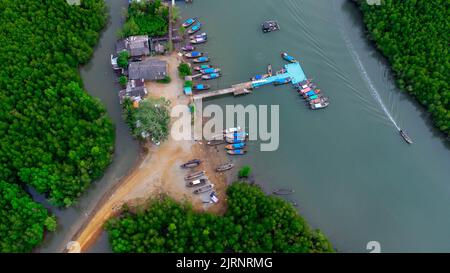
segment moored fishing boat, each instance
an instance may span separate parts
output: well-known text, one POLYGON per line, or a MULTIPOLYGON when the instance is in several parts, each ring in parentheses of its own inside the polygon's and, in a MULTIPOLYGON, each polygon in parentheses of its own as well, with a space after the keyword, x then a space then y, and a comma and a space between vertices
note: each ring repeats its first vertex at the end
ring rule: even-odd
POLYGON ((185 180, 192 180, 198 178, 199 178, 205 175, 206 172, 202 170, 200 171, 199 171, 189 174, 184 177, 185 180))
POLYGON ((407 134, 404 130, 400 129, 399 132, 402 137, 408 144, 412 144, 413 142, 412 140, 407 134))
POLYGON ((202 78, 204 80, 210 80, 215 79, 221 77, 221 74, 219 73, 210 73, 212 74, 208 74, 202 75, 201 79, 202 78))
POLYGON ((221 71, 221 69, 215 68, 209 68, 201 70, 200 71, 201 73, 205 75, 206 74, 216 73, 220 73, 221 71))
POLYGON ((209 60, 209 57, 205 56, 204 56, 194 59, 193 60, 194 63, 200 63, 209 62, 210 58, 209 60))
POLYGON ((221 172, 229 170, 233 168, 234 166, 234 164, 230 162, 231 163, 226 163, 221 165, 216 168, 216 172, 221 172))
POLYGON ((193 191, 194 194, 198 194, 206 192, 211 191, 214 186, 213 184, 209 184, 207 185, 206 185, 193 191))
POLYGON ((246 141, 246 138, 225 138, 225 142, 230 143, 228 144, 243 143, 246 141))
POLYGON ((199 166, 201 164, 201 160, 197 159, 192 159, 194 160, 191 160, 185 163, 180 166, 182 168, 193 168, 199 166))
POLYGON ((226 148, 224 149, 231 150, 241 149, 246 147, 246 143, 244 142, 240 142, 242 143, 229 144, 224 147, 226 148))
POLYGON ((182 23, 182 26, 185 28, 189 27, 196 22, 198 18, 196 17, 191 17, 193 18, 189 18, 182 23))
POLYGON ((326 97, 319 97, 319 98, 309 101, 310 104, 314 104, 324 102, 328 102, 328 98, 326 97))
POLYGON ((181 50, 184 51, 192 51, 196 48, 194 46, 190 45, 186 45, 182 47, 181 50))
POLYGON ((237 131, 230 133, 226 133, 225 132, 224 137, 229 138, 242 138, 242 137, 244 138, 248 136, 248 133, 243 131, 237 131))
POLYGON ((193 86, 192 89, 197 91, 201 91, 210 89, 210 85, 204 84, 197 84, 193 86))
POLYGON ((210 65, 201 65, 199 66, 195 66, 193 69, 196 71, 200 71, 204 69, 212 68, 212 66, 210 65))
POLYGON ((188 187, 196 187, 204 185, 208 182, 208 179, 204 178, 199 178, 201 179, 197 179, 187 182, 186 185, 188 187))
POLYGON ((283 52, 282 54, 281 52, 281 57, 285 60, 292 63, 298 62, 295 58, 289 55, 285 52, 283 52))
POLYGON ((192 44, 199 44, 207 42, 207 37, 203 37, 199 38, 191 39, 190 42, 192 44))
POLYGON ((184 55, 185 57, 190 58, 196 58, 200 57, 204 55, 204 53, 197 51, 191 51, 193 52, 185 53, 184 55))
POLYGON ((230 155, 243 155, 247 152, 246 150, 238 149, 236 150, 227 150, 227 153, 230 155))
POLYGON ((192 35, 188 38, 192 39, 205 38, 207 38, 207 34, 206 32, 202 32, 204 33, 193 35, 192 35))
POLYGON ((313 111, 314 110, 326 108, 329 104, 329 102, 325 101, 323 102, 317 103, 315 104, 311 104, 310 107, 313 111))
POLYGON ((201 24, 202 23, 198 22, 188 30, 188 34, 193 34, 197 32, 201 29, 201 24))
POLYGON ((256 75, 250 79, 252 80, 250 81, 256 81, 265 79, 269 77, 271 75, 267 74, 262 74, 264 75, 256 75))

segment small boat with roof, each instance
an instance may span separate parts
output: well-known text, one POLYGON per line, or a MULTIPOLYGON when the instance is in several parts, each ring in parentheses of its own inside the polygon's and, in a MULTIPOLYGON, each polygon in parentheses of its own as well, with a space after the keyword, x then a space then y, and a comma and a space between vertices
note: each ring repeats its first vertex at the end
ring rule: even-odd
POLYGON ((210 85, 204 84, 197 84, 193 86, 192 89, 198 91, 202 91, 210 89, 210 85))
POLYGON ((204 32, 203 33, 190 36, 189 38, 191 39, 206 38, 207 38, 207 34, 208 33, 204 32))
POLYGON ((193 34, 197 32, 201 29, 201 24, 202 23, 198 22, 188 30, 188 34, 193 34))
POLYGON ((285 60, 289 62, 294 63, 298 62, 295 58, 289 55, 285 52, 283 52, 282 54, 281 52, 281 57, 285 60))
POLYGON ((186 45, 182 47, 181 50, 186 52, 195 50, 195 47, 191 45, 186 45))
POLYGON ((202 78, 204 80, 209 80, 216 79, 222 76, 221 75, 220 73, 210 73, 212 74, 208 74, 202 75, 201 79, 202 78))
POLYGON ((212 66, 210 65, 198 65, 200 66, 195 66, 193 69, 196 71, 200 71, 205 69, 212 68, 212 66))
POLYGON ((241 127, 237 126, 237 127, 228 128, 223 131, 224 134, 234 133, 236 132, 240 132, 242 130, 241 127))
POLYGON ((190 43, 193 44, 199 44, 207 42, 207 37, 203 37, 199 38, 195 38, 190 40, 190 43))
POLYGON ((326 108, 329 104, 329 102, 325 101, 322 102, 313 104, 310 104, 310 108, 313 110, 321 109, 326 108))
POLYGON ((194 63, 200 63, 209 62, 210 58, 209 60, 209 57, 205 56, 204 56, 194 59, 193 60, 194 63))
POLYGON ((204 185, 208 182, 208 179, 206 178, 201 178, 197 179, 187 182, 186 185, 188 187, 196 187, 204 185))
POLYGON ((200 71, 201 73, 205 75, 206 74, 216 73, 220 73, 221 71, 221 69, 217 68, 209 68, 201 70, 200 71))
POLYGON ((199 18, 195 17, 191 17, 193 18, 189 18, 182 23, 182 26, 185 28, 189 27, 194 24, 197 20, 199 18))
POLYGON ((242 143, 229 144, 225 146, 225 149, 230 150, 242 149, 246 147, 246 143, 244 142, 240 142, 242 143))
POLYGON ((196 58, 200 57, 204 55, 204 53, 197 51, 191 51, 193 52, 186 53, 183 55, 187 58, 196 58))

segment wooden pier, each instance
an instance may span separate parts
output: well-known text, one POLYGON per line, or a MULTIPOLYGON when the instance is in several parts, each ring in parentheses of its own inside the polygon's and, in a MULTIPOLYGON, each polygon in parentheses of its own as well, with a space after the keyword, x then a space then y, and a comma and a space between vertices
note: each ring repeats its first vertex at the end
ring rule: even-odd
POLYGON ((246 82, 244 83, 236 84, 229 88, 222 89, 213 91, 205 92, 200 93, 193 96, 194 101, 197 100, 201 100, 205 98, 213 97, 218 96, 229 94, 233 94, 235 96, 252 93, 251 92, 252 86, 252 82, 246 82))

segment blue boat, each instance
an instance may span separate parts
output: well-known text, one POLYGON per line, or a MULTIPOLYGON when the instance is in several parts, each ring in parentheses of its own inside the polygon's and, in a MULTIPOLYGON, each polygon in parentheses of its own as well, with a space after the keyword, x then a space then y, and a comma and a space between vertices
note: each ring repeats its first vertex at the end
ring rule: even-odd
POLYGON ((318 95, 314 95, 307 98, 308 101, 313 100, 319 98, 319 96, 318 95))
POLYGON ((200 30, 201 28, 201 24, 199 21, 198 23, 194 25, 191 29, 188 30, 188 34, 193 34, 200 30))
POLYGON ((305 94, 305 95, 309 97, 316 95, 317 94, 313 91, 310 91, 305 94))
POLYGON ((286 84, 290 82, 291 82, 291 78, 289 77, 286 78, 278 79, 273 82, 274 85, 281 85, 286 84))
POLYGON ((204 57, 197 58, 192 61, 195 63, 202 63, 207 62, 209 61, 209 57, 204 56, 204 57))
POLYGON ((227 150, 227 153, 231 155, 244 155, 246 152, 246 150, 238 149, 236 150, 227 150))
POLYGON ((245 142, 245 138, 225 138, 225 141, 230 144, 246 143, 245 142))
POLYGON ((207 74, 202 76, 202 79, 205 80, 210 80, 218 78, 221 76, 220 73, 210 73, 212 74, 207 74))
POLYGON ((209 85, 203 84, 198 84, 193 86, 193 90, 201 91, 203 90, 207 90, 211 87, 209 85))
POLYGON ((182 26, 185 27, 185 28, 190 26, 196 22, 197 18, 198 17, 193 17, 191 18, 190 18, 186 20, 182 23, 182 26))
POLYGON ((203 55, 203 53, 198 51, 193 51, 191 52, 183 54, 186 56, 184 57, 191 58, 195 58, 199 57, 203 55))
POLYGON ((282 58, 287 61, 293 63, 297 62, 299 61, 295 60, 295 58, 289 55, 285 52, 284 52, 282 53, 281 54, 282 58))
POLYGON ((198 65, 200 66, 195 66, 193 69, 196 71, 200 71, 205 69, 212 68, 212 66, 210 65, 198 65))
POLYGON ((236 143, 227 145, 224 147, 228 150, 233 150, 245 148, 246 144, 247 143, 242 142, 240 143, 236 143))
POLYGON ((199 71, 203 74, 219 73, 220 73, 221 70, 216 68, 211 68, 213 67, 209 68, 207 68, 199 71))

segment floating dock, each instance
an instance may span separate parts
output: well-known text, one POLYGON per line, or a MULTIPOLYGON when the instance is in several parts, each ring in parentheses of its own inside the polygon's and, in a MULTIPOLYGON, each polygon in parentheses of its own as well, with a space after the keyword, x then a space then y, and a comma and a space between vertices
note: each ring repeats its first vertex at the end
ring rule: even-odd
POLYGON ((289 78, 291 79, 291 83, 295 85, 303 81, 307 80, 307 78, 300 64, 301 63, 296 62, 295 63, 291 63, 284 66, 285 68, 285 72, 259 80, 255 81, 252 82, 252 86, 253 88, 257 88, 268 84, 272 84, 276 82, 284 79, 289 78))
POLYGON ((204 92, 194 95, 193 98, 195 100, 218 96, 229 94, 233 94, 235 96, 240 95, 247 94, 251 93, 252 86, 252 82, 246 82, 244 83, 236 84, 229 88, 222 89, 208 92, 204 92))

